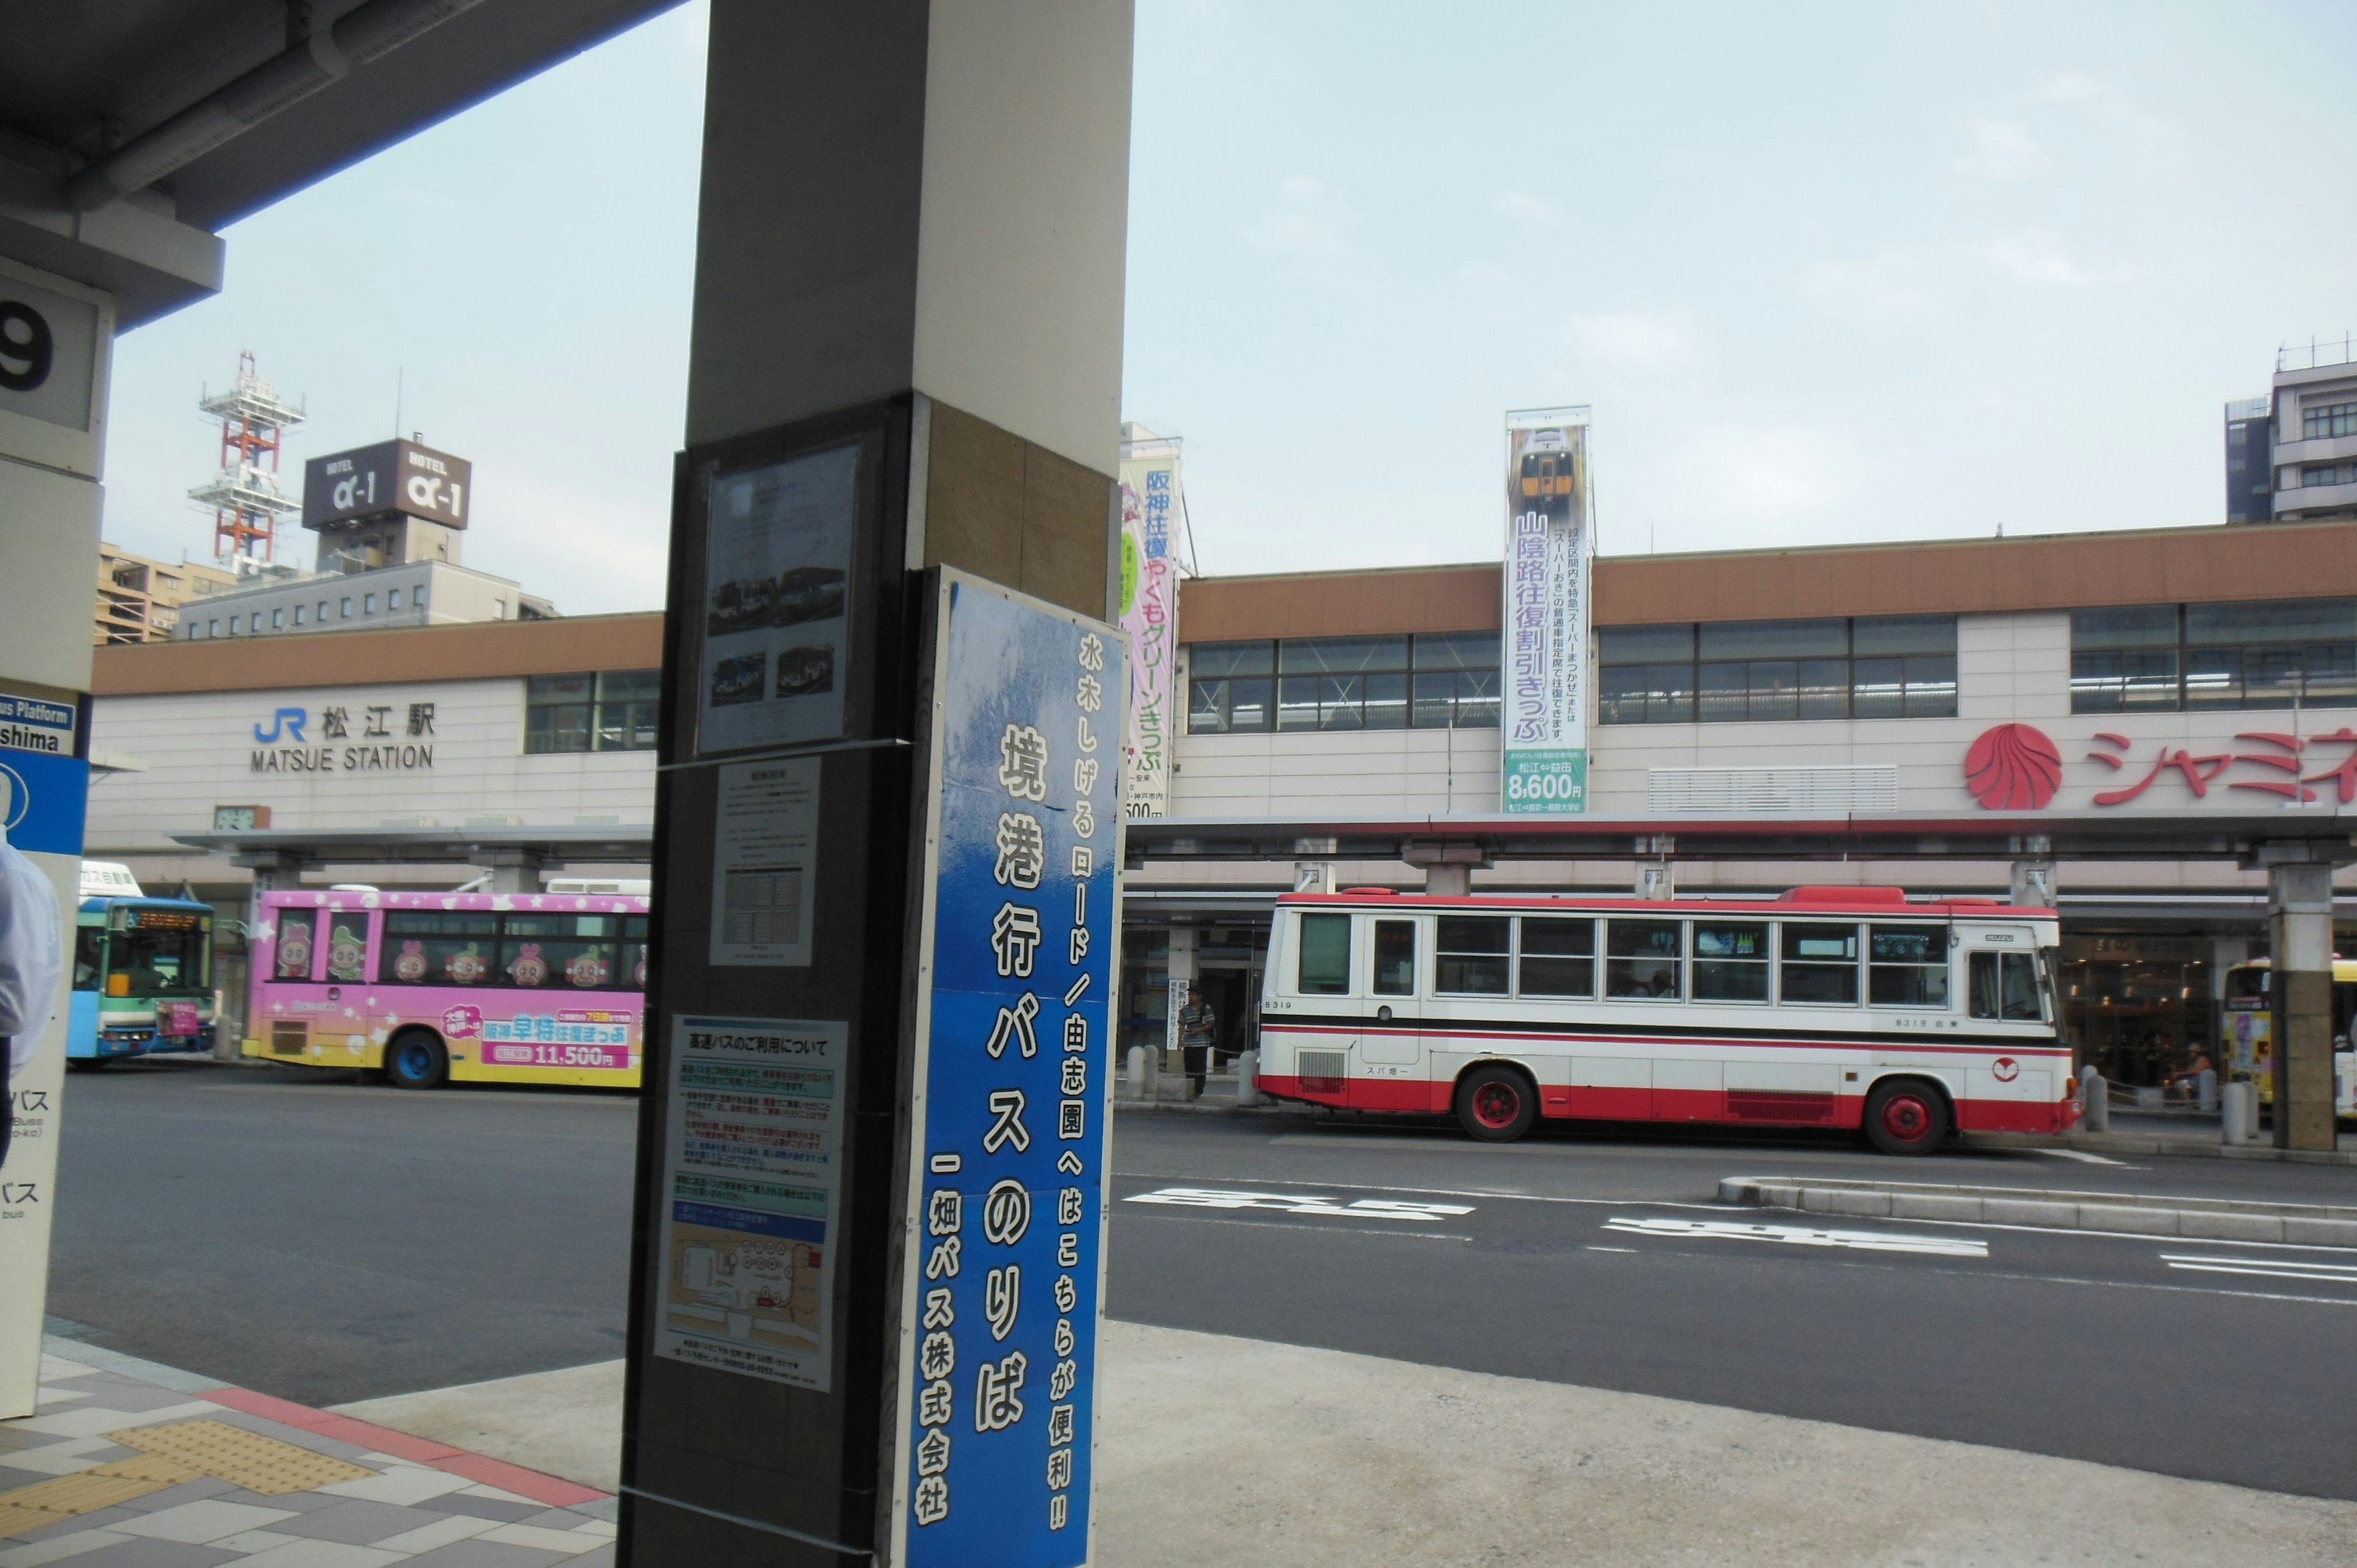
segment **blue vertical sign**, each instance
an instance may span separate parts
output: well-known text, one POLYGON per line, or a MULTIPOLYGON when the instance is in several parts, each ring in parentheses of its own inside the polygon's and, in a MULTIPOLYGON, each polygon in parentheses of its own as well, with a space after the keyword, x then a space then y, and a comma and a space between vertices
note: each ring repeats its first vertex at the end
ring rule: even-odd
POLYGON ((1128 690, 1125 645, 1114 628, 944 569, 937 648, 931 894, 920 961, 925 1000, 919 1020, 899 1429, 895 1561, 920 1568, 1072 1568, 1089 1560, 1093 1403, 1110 1089, 1124 702, 1128 690))

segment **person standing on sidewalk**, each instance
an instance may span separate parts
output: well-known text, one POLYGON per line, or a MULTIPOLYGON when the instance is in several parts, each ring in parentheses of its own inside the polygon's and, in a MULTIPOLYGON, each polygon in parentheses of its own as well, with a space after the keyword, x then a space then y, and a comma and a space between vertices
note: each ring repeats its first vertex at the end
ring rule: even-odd
POLYGON ((28 1065, 51 1016, 63 961, 60 918, 53 888, 45 874, 0 834, 0 1164, 5 1164, 16 1102, 9 1086, 28 1065))
POLYGON ((1198 986, 1189 985, 1187 1001, 1179 1013, 1179 1035, 1183 1065, 1194 1095, 1199 1097, 1204 1090, 1211 1047, 1216 1036, 1217 1018, 1215 1011, 1198 986))

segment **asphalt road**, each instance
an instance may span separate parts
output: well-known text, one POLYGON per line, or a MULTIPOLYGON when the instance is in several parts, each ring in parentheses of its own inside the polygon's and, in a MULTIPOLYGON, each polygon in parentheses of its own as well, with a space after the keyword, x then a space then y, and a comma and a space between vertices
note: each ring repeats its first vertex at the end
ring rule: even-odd
MULTIPOLYGON (((1889 1161, 1824 1137, 1548 1132, 1513 1146, 1474 1145, 1444 1128, 1124 1114, 1117 1127, 1109 1311, 1130 1320, 1723 1404, 2324 1496, 2357 1498, 2357 1414, 2349 1364, 2357 1346, 2357 1252, 1863 1220, 1833 1223, 1716 1205, 1716 1182, 1728 1175, 1816 1175, 2357 1204, 2357 1171, 2178 1159, 2105 1164, 2023 1152, 1889 1161)), ((50 1308, 98 1342, 306 1402, 330 1403, 610 1359, 622 1349, 634 1099, 579 1090, 453 1090, 424 1095, 285 1070, 157 1061, 75 1079, 69 1090, 50 1308)))

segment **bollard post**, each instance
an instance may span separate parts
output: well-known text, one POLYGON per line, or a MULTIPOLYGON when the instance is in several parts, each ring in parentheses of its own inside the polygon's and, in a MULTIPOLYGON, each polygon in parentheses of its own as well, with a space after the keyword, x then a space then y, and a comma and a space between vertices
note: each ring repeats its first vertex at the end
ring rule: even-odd
POLYGON ((1127 1097, 1133 1099, 1146 1098, 1147 1073, 1146 1062, 1147 1055, 1146 1047, 1141 1045, 1132 1045, 1126 1053, 1125 1075, 1125 1086, 1127 1097))
POLYGON ((1258 1104, 1256 1083, 1258 1058, 1257 1047, 1252 1047, 1241 1052, 1236 1062, 1237 1083, 1236 1099, 1240 1106, 1249 1107, 1258 1104))
POLYGON ((2204 1112, 2216 1111, 2219 1107, 2219 1085, 2218 1075, 2214 1069, 2205 1069, 2197 1076, 2196 1097, 2198 1110, 2204 1112))
POLYGON ((2091 1062, 2083 1068, 2081 1077, 2081 1093, 2083 1108, 2080 1128, 2089 1132, 2104 1132, 2109 1130, 2108 1088, 2104 1079, 2091 1062))
POLYGON ((2255 1085, 2248 1079, 2226 1083, 2222 1090, 2222 1142, 2229 1146, 2244 1146, 2256 1142, 2256 1101, 2255 1085))

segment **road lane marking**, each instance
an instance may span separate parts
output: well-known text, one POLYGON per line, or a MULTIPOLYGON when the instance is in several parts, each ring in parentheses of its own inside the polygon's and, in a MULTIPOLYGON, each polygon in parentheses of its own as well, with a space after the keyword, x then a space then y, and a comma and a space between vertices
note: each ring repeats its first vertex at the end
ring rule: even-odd
POLYGON ((2039 1148, 2031 1151, 2039 1155, 2090 1164, 2139 1169, 2144 1167, 2126 1166, 2126 1162, 2085 1151, 2063 1148, 2039 1148))
POLYGON ((1231 1213, 1176 1212, 1151 1211, 1134 1217, 1197 1224, 1211 1224, 1275 1230, 1287 1232, 1314 1232, 1364 1237, 1383 1237, 1419 1240, 1436 1240, 1469 1243, 1474 1240, 1470 1235, 1424 1230, 1406 1230, 1368 1226, 1340 1227, 1298 1221, 1242 1218, 1231 1213))
MULTIPOLYGON (((1267 1187, 1343 1187, 1356 1191, 1409 1194, 1426 1197, 1466 1197, 1598 1207, 1627 1207, 1635 1206, 1725 1212, 1726 1206, 1716 1201, 1682 1200, 1628 1196, 1597 1197, 1544 1195, 1499 1189, 1455 1189, 1350 1182, 1314 1182, 1266 1176, 1254 1178, 1267 1187)), ((1115 1170, 1114 1176, 1124 1179, 1184 1182, 1193 1178, 1181 1173, 1159 1173, 1115 1170)))
POLYGON ((2357 1284, 2357 1264, 2336 1264, 2308 1259, 2244 1258, 2213 1254, 2160 1254, 2171 1270, 2235 1275, 2256 1276, 2357 1284))
POLYGON ((1587 1246, 1586 1250, 1602 1252, 1624 1254, 1636 1254, 1640 1250, 1632 1248, 1608 1246, 1591 1244, 1587 1246))
POLYGON ((1979 1240, 1877 1232, 1842 1231, 1803 1227, 1720 1221, 1614 1217, 1603 1228, 1620 1232, 1665 1238, 1691 1238, 1757 1240, 1791 1245, 1917 1253, 1951 1257, 1986 1258, 1987 1243, 1979 1240))
POLYGON ((1363 1219, 1428 1222, 1475 1212, 1470 1206, 1429 1204, 1391 1199, 1360 1199, 1346 1203, 1333 1197, 1204 1187, 1168 1187, 1129 1197, 1122 1201, 1232 1210, 1254 1209, 1324 1218, 1363 1219))

